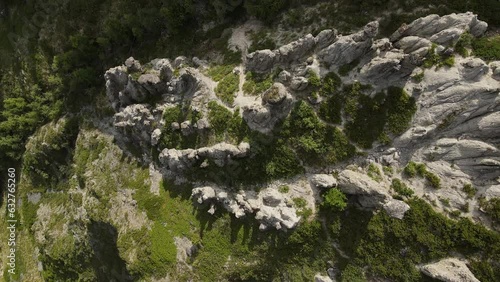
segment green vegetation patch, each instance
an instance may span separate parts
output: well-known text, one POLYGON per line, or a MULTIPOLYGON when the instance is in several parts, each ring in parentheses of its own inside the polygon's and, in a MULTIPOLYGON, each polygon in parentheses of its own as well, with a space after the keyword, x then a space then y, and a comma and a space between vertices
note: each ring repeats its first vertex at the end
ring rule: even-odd
POLYGON ((324 195, 323 193, 323 202, 321 203, 321 207, 324 208, 329 209, 333 211, 343 211, 347 206, 347 198, 345 194, 341 191, 338 189, 333 188, 328 190, 324 195))
POLYGON ((374 180, 378 182, 380 182, 382 179, 382 174, 379 168, 376 164, 372 163, 369 164, 367 171, 367 175, 374 180))
POLYGON ((426 165, 422 163, 416 163, 412 161, 410 161, 404 169, 404 172, 407 177, 414 177, 417 175, 426 179, 430 185, 434 188, 439 189, 440 187, 440 178, 432 172, 428 171, 426 165))
POLYGON ((476 56, 488 61, 500 60, 500 35, 494 35, 496 36, 478 38, 472 41, 473 53, 476 56))
POLYGON ((473 187, 472 184, 468 183, 467 183, 463 185, 463 190, 466 194, 469 199, 473 198, 476 194, 477 192, 477 188, 473 187))
POLYGON ((231 73, 227 75, 221 80, 219 82, 215 89, 215 92, 217 96, 218 97, 225 103, 229 105, 233 105, 236 92, 238 91, 239 85, 239 77, 237 74, 231 73))
POLYGON ((166 108, 163 113, 164 128, 163 128, 159 143, 159 148, 170 148, 179 149, 196 148, 204 146, 208 143, 208 132, 202 132, 198 130, 194 131, 187 135, 182 134, 181 130, 172 128, 172 123, 176 123, 180 125, 182 122, 189 121, 193 126, 201 117, 201 113, 193 110, 189 107, 183 107, 177 104, 177 106, 166 108))
POLYGON ((396 178, 392 180, 391 187, 398 195, 407 197, 411 197, 414 193, 415 192, 399 179, 396 178))
POLYGON ((398 135, 402 133, 407 129, 416 110, 416 106, 414 98, 410 97, 403 89, 395 87, 390 87, 386 93, 378 93, 372 98, 362 93, 371 87, 356 83, 345 87, 343 93, 344 111, 348 119, 346 126, 346 132, 349 138, 364 148, 370 148, 373 142, 378 140, 384 143, 388 141, 388 134, 394 134, 398 135))
POLYGON ((295 106, 290 115, 285 121, 281 133, 282 138, 289 140, 290 144, 296 151, 301 159, 310 164, 322 165, 327 164, 332 164, 352 157, 355 153, 355 148, 350 143, 342 131, 335 127, 326 124, 320 121, 313 108, 304 101, 299 101, 295 106))
POLYGON ((454 56, 453 55, 447 56, 443 55, 439 55, 436 53, 436 49, 437 45, 433 44, 426 57, 423 63, 423 67, 426 68, 430 68, 434 66, 438 69, 444 66, 451 67, 455 64, 454 56))
POLYGON ((247 72, 246 75, 246 79, 244 84, 243 85, 243 90, 245 94, 252 95, 260 95, 271 87, 273 83, 273 75, 271 74, 261 75, 251 72, 247 72))

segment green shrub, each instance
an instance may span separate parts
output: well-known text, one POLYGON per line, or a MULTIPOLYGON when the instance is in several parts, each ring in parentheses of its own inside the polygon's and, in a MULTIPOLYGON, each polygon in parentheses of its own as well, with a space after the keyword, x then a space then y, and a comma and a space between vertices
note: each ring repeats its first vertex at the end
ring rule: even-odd
POLYGON ((288 193, 290 188, 289 187, 288 185, 283 185, 279 187, 278 190, 280 193, 288 193))
POLYGON ((492 219, 496 224, 500 224, 500 198, 492 198, 488 201, 484 201, 481 205, 486 212, 492 219))
POLYGON ((271 87, 273 83, 273 79, 272 75, 259 75, 251 72, 247 72, 246 75, 246 79, 244 84, 243 85, 243 90, 245 94, 252 95, 260 95, 271 87))
POLYGON ((337 189, 333 188, 327 191, 323 196, 323 202, 321 203, 321 207, 335 211, 343 211, 347 206, 347 198, 344 193, 337 189))
POLYGON ((412 79, 416 82, 422 82, 424 78, 425 74, 425 71, 423 71, 419 73, 414 75, 413 77, 412 75, 412 79))
POLYGON ((489 37, 484 37, 473 40, 472 43, 473 51, 474 55, 488 61, 500 60, 500 35, 496 35, 489 37))
POLYGON ((380 171, 379 167, 373 163, 370 163, 369 167, 368 165, 368 170, 367 175, 374 180, 378 182, 380 182, 382 179, 382 174, 380 171))
POLYGON ((341 282, 363 282, 367 281, 363 269, 360 267, 352 264, 348 264, 344 269, 341 274, 341 282))
POLYGON ((414 193, 415 192, 399 179, 396 178, 392 180, 391 187, 398 195, 407 197, 411 197, 414 193))
POLYGON ((227 105, 232 105, 234 102, 234 96, 237 91, 238 91, 239 85, 239 76, 235 74, 231 73, 226 76, 221 80, 219 82, 215 89, 216 94, 223 102, 229 104, 227 105))
POLYGON ((312 70, 308 70, 307 75, 308 76, 306 76, 310 85, 314 87, 320 87, 321 85, 321 80, 317 73, 312 70))
POLYGON ((472 41, 476 39, 468 32, 464 32, 460 37, 459 41, 456 43, 455 47, 455 51, 463 57, 467 57, 469 54, 467 48, 471 48, 472 46, 472 41))
POLYGON ((215 81, 220 81, 226 77, 227 75, 231 74, 235 66, 231 64, 227 65, 219 65, 211 67, 207 72, 208 76, 209 76, 215 81))
POLYGON ((473 187, 472 184, 468 183, 467 183, 463 185, 463 190, 466 194, 469 199, 473 198, 477 192, 477 188, 473 187))
POLYGON ((438 189, 441 187, 440 184, 440 178, 436 175, 430 172, 427 172, 425 175, 425 177, 429 183, 433 188, 438 189))
POLYGON ((307 206, 307 202, 304 198, 298 197, 292 199, 295 207, 299 209, 302 209, 306 207, 307 206))
POLYGON ((411 177, 415 177, 417 174, 417 164, 415 162, 411 161, 405 166, 404 170, 405 175, 411 178, 411 177))

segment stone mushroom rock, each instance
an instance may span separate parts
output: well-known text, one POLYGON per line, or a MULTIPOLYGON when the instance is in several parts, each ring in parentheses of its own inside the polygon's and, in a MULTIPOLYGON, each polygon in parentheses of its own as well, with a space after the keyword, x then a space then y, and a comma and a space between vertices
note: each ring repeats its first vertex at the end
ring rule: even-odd
POLYGON ((426 275, 430 277, 441 281, 450 282, 479 282, 479 281, 468 268, 465 262, 460 260, 456 258, 447 258, 437 262, 424 265, 420 267, 421 271, 426 275))
POLYGON ((403 219, 403 218, 405 214, 410 208, 410 206, 404 202, 399 200, 393 199, 391 199, 383 205, 384 210, 388 213, 389 216, 395 218, 399 219, 403 219))
POLYGON ((311 177, 311 182, 315 187, 325 189, 325 188, 329 188, 336 187, 337 185, 337 181, 332 175, 326 174, 316 174, 311 177))

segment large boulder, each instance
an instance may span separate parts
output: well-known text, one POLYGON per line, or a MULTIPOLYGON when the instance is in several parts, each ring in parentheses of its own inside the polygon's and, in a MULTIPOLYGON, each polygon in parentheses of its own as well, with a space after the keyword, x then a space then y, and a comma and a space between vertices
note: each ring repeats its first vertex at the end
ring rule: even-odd
POLYGON ((420 268, 423 273, 428 276, 434 279, 447 282, 479 282, 479 281, 468 268, 465 262, 455 258, 447 258, 434 263, 429 264, 425 265, 420 268))
POLYGON ((323 189, 328 188, 336 187, 337 185, 337 180, 332 175, 326 174, 316 174, 311 177, 311 182, 315 187, 323 189))
POLYGON ((343 170, 338 177, 338 186, 341 191, 345 193, 350 195, 354 195, 358 196, 358 200, 361 206, 365 208, 376 208, 380 207, 387 201, 391 198, 387 191, 377 182, 373 180, 368 176, 362 173, 349 170, 343 170))

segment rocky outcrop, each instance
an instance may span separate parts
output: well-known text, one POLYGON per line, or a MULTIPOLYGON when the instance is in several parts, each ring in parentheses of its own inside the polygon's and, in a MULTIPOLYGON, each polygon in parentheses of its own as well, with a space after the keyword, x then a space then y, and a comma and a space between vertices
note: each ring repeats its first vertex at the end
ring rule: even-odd
POLYGON ((437 15, 431 15, 418 19, 407 25, 403 25, 395 32, 390 37, 391 41, 397 41, 406 36, 416 36, 428 39, 437 44, 450 46, 457 42, 463 32, 468 31, 475 37, 481 36, 486 30, 488 26, 485 22, 478 20, 476 15, 468 11, 467 13, 446 15, 441 17, 437 15))
POLYGON ((214 203, 219 203, 229 212, 235 215, 236 219, 242 217, 248 214, 254 214, 256 219, 260 222, 259 230, 265 230, 269 228, 274 228, 278 230, 283 229, 290 229, 295 227, 301 219, 296 214, 296 209, 290 205, 291 199, 276 190, 271 188, 265 189, 257 193, 250 191, 242 191, 235 193, 228 192, 222 189, 208 186, 192 189, 192 197, 200 204, 208 202, 211 206, 208 212, 213 214, 215 211, 214 203))
POLYGON ((403 219, 403 218, 405 214, 410 208, 410 206, 404 202, 399 200, 393 199, 391 199, 383 205, 383 209, 386 211, 389 216, 395 218, 399 219, 403 219))
POLYGON ((311 177, 311 182, 315 187, 323 189, 328 188, 336 187, 337 185, 337 181, 332 175, 324 174, 316 174, 311 177))
POLYGON ((362 31, 348 36, 341 36, 335 42, 318 53, 318 57, 319 61, 327 65, 341 66, 345 64, 348 64, 359 58, 370 50, 373 42, 373 38, 378 34, 378 22, 374 21, 367 24, 362 31))
POLYGON ((380 207, 387 201, 391 198, 386 189, 377 182, 373 180, 369 177, 363 173, 357 172, 350 170, 343 170, 338 177, 338 186, 341 191, 345 193, 350 195, 354 195, 358 196, 358 201, 360 205, 364 208, 376 208, 380 207))
POLYGON ((248 106, 243 107, 242 117, 251 129, 256 130, 263 133, 267 133, 271 132, 275 125, 289 114, 293 104, 293 99, 282 83, 274 83, 272 87, 263 94, 262 104, 255 103, 248 106))
POLYGON ((135 104, 126 107, 121 111, 114 115, 114 126, 130 141, 137 144, 141 144, 142 146, 147 147, 152 143, 151 134, 155 122, 155 118, 151 113, 150 109, 148 105, 140 104, 135 104))
POLYGON ((465 262, 455 258, 448 258, 437 262, 425 265, 420 268, 422 272, 426 275, 430 277, 441 281, 450 282, 479 282, 479 281, 468 268, 465 262))
POLYGON ((210 147, 204 147, 197 149, 187 149, 183 150, 171 149, 165 149, 160 153, 159 158, 160 162, 168 169, 172 171, 181 171, 193 167, 198 162, 208 159, 212 160, 217 166, 222 167, 226 165, 232 158, 241 158, 247 156, 251 146, 247 143, 243 142, 237 146, 226 143, 219 143, 210 147))

